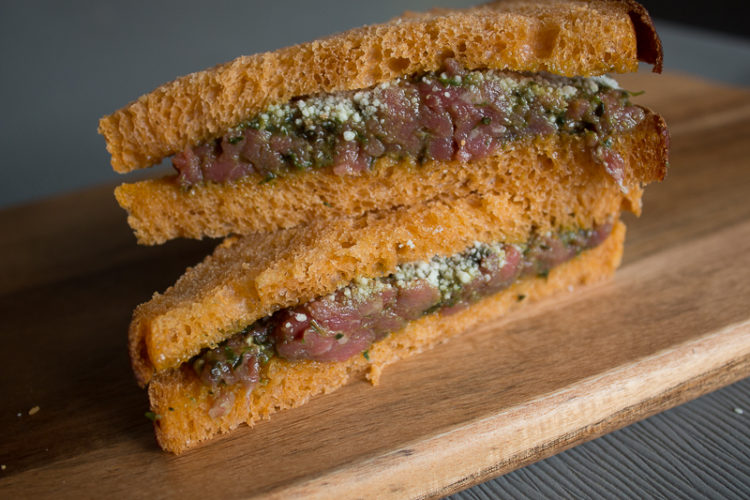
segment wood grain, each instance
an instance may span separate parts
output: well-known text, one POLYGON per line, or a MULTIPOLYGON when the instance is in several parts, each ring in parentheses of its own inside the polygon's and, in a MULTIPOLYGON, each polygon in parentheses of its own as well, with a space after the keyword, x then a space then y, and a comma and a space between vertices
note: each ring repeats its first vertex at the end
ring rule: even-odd
POLYGON ((499 323, 488 324, 430 352, 387 369, 378 388, 359 381, 251 429, 244 429, 177 458, 158 451, 145 418, 146 398, 133 381, 126 356, 125 333, 133 306, 174 281, 186 266, 198 261, 213 242, 174 242, 158 248, 137 248, 107 187, 0 212, 0 228, 6 236, 0 243, 0 327, 8 355, 0 371, 0 465, 0 493, 5 497, 91 494, 92 488, 117 496, 209 495, 220 491, 223 496, 426 497, 443 495, 542 458, 722 386, 750 374, 750 145, 750 93, 676 75, 622 77, 626 88, 647 90, 641 101, 663 113, 672 129, 672 161, 667 181, 646 191, 643 219, 630 219, 624 266, 612 282, 538 304, 499 323))
POLYGON ((679 406, 653 416, 530 465, 495 478, 450 496, 447 500, 513 498, 745 498, 750 484, 750 420, 746 406, 750 398, 750 377, 679 406))

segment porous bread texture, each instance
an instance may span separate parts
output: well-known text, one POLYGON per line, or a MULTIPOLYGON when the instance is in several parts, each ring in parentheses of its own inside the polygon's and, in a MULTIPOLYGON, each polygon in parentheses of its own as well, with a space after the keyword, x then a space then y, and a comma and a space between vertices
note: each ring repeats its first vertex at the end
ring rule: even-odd
POLYGON ((235 404, 224 417, 212 418, 208 413, 213 401, 209 388, 200 382, 189 367, 185 366, 157 374, 149 386, 149 395, 152 411, 161 417, 155 423, 157 439, 162 448, 170 452, 179 453, 219 434, 228 432, 244 423, 251 426, 279 410, 301 406, 315 395, 333 392, 353 378, 366 374, 373 383, 377 383, 381 370, 388 364, 421 352, 455 335, 500 317, 513 308, 563 290, 597 281, 611 275, 620 263, 625 230, 624 225, 618 222, 610 236, 598 247, 584 252, 574 259, 553 269, 547 278, 524 278, 504 291, 487 298, 457 313, 447 316, 437 313, 420 318, 371 347, 368 360, 361 356, 355 356, 346 361, 326 363, 307 361, 290 362, 274 357, 263 369, 262 376, 266 383, 256 385, 249 394, 241 386, 227 387, 222 390, 235 392, 235 404), (528 298, 521 303, 517 298, 520 294, 528 298))
MULTIPOLYGON (((357 216, 369 211, 421 203, 443 194, 459 199, 471 193, 503 192, 528 193, 531 198, 539 199, 550 187, 539 183, 553 170, 561 177, 571 180, 570 187, 576 187, 594 176, 600 183, 604 167, 594 161, 583 137, 566 134, 556 134, 537 138, 514 141, 490 157, 466 163, 460 161, 415 163, 413 159, 399 161, 389 158, 379 159, 372 169, 360 175, 337 175, 328 169, 290 174, 265 183, 259 175, 252 175, 240 181, 224 184, 210 183, 188 191, 180 187, 174 176, 119 186, 114 193, 118 201, 129 214, 128 220, 140 244, 158 244, 177 237, 201 238, 275 230, 339 216, 357 216)), ((666 126, 662 118, 646 109, 646 117, 636 128, 616 138, 613 147, 625 160, 626 179, 632 210, 637 212, 641 183, 663 179, 667 159, 666 126)))
MULTIPOLYGON (((642 189, 637 181, 646 182, 651 179, 635 179, 627 197, 599 165, 572 162, 559 169, 552 161, 541 161, 539 170, 515 176, 518 186, 498 193, 472 193, 462 198, 443 196, 426 203, 370 212, 355 218, 344 217, 328 220, 319 220, 273 233, 255 234, 227 240, 199 265, 189 270, 168 290, 135 310, 130 329, 130 347, 134 370, 141 384, 147 383, 153 372, 175 367, 198 353, 202 348, 216 344, 239 329, 277 310, 327 294, 359 277, 381 276, 392 272, 398 264, 458 253, 476 241, 524 243, 533 230, 543 233, 564 228, 589 228, 617 217, 623 207, 639 209, 642 189)), ((652 171, 650 166, 632 165, 642 173, 652 171)))
POLYGON ((295 97, 319 93, 364 88, 402 76, 439 69, 446 58, 452 57, 469 69, 483 68, 535 72, 543 71, 570 76, 588 76, 614 72, 636 71, 639 59, 654 63, 656 72, 661 69, 661 46, 646 11, 634 1, 570 0, 496 2, 465 10, 436 10, 422 14, 409 14, 382 24, 369 26, 272 52, 245 56, 207 70, 187 75, 162 86, 99 121, 99 132, 104 136, 114 170, 123 173, 155 164, 189 146, 220 135, 229 128, 251 117, 272 103, 284 103, 295 97))

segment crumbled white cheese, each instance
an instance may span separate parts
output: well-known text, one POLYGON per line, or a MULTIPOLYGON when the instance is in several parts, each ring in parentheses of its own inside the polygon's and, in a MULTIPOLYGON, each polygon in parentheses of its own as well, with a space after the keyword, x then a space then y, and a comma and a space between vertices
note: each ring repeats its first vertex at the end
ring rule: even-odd
POLYGON ((601 86, 608 87, 614 89, 619 89, 620 87, 617 81, 610 77, 606 75, 602 75, 595 77, 591 77, 591 81, 592 80, 596 82, 601 86))
POLYGON ((594 80, 590 79, 584 79, 583 81, 583 85, 586 91, 590 93, 594 93, 598 91, 598 86, 596 82, 594 80))
POLYGON ((577 94, 578 90, 574 87, 569 85, 565 85, 560 89, 560 93, 564 98, 569 99, 577 94))
POLYGON ((457 270, 456 275, 461 283, 465 284, 471 281, 472 277, 470 274, 462 270, 457 270))
POLYGON ((462 253, 447 257, 443 256, 437 256, 428 261, 419 261, 400 265, 393 274, 397 286, 403 287, 415 280, 426 280, 431 286, 435 287, 440 291, 443 300, 447 300, 460 289, 461 285, 465 285, 481 274, 479 267, 482 260, 491 254, 497 254, 500 258, 502 264, 506 256, 501 244, 493 245, 481 243, 476 243, 462 253))
MULTIPOLYGON (((270 105, 255 118, 263 128, 270 126, 284 127, 296 109, 303 118, 296 118, 293 123, 297 126, 305 125, 308 130, 314 128, 318 122, 332 119, 340 123, 348 123, 359 124, 377 114, 384 106, 382 98, 386 89, 399 85, 408 78, 400 78, 393 81, 380 83, 373 88, 360 90, 353 92, 315 95, 299 99, 291 103, 270 105)), ((574 79, 575 83, 571 85, 571 80, 556 75, 542 74, 528 76, 492 70, 478 70, 469 72, 463 76, 457 75, 450 77, 444 72, 440 73, 437 80, 428 74, 421 77, 422 82, 433 85, 432 90, 436 92, 442 92, 445 97, 452 96, 440 82, 450 81, 451 84, 459 85, 472 91, 485 82, 491 82, 493 86, 504 92, 511 93, 521 89, 538 96, 543 95, 563 100, 572 99, 578 92, 577 84, 587 92, 596 93, 600 87, 618 89, 620 85, 613 79, 606 75, 595 77, 574 79)), ((419 106, 419 98, 415 95, 406 97, 415 109, 419 106)), ((344 138, 348 141, 353 140, 352 133, 344 132, 344 138)))

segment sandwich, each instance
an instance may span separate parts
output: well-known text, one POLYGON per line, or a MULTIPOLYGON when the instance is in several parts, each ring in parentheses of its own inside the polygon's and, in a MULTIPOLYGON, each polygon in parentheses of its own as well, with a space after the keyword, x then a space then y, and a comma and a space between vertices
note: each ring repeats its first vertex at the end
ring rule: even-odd
POLYGON ((645 9, 631 1, 498 2, 466 10, 438 10, 404 17, 279 51, 246 57, 168 83, 99 122, 116 170, 124 172, 151 165, 173 154, 174 176, 122 185, 115 192, 140 243, 157 244, 176 237, 227 237, 210 256, 184 274, 172 287, 136 308, 129 332, 130 355, 136 378, 148 391, 157 437, 163 449, 177 453, 243 424, 252 425, 280 410, 294 407, 363 375, 376 384, 384 367, 534 300, 611 276, 621 260, 625 230, 619 215, 625 210, 640 214, 643 187, 666 176, 668 134, 662 117, 630 102, 631 95, 605 73, 635 71, 640 60, 661 69, 661 47, 645 9))
POLYGON ((509 148, 521 152, 537 137, 564 139, 574 137, 603 147, 590 149, 617 179, 619 162, 605 151, 612 135, 629 128, 641 118, 639 109, 620 105, 626 96, 608 80, 583 80, 576 78, 637 70, 639 60, 654 64, 654 71, 661 71, 661 48, 646 10, 632 1, 514 1, 494 3, 466 10, 437 10, 423 14, 408 14, 381 25, 370 26, 273 52, 242 57, 202 72, 190 74, 160 87, 99 122, 115 171, 124 173, 153 165, 171 156, 176 175, 122 185, 115 194, 141 244, 156 244, 178 237, 217 237, 290 227, 319 218, 360 215, 368 211, 424 202, 446 192, 455 197, 493 189, 494 178, 502 173, 496 157, 509 148))

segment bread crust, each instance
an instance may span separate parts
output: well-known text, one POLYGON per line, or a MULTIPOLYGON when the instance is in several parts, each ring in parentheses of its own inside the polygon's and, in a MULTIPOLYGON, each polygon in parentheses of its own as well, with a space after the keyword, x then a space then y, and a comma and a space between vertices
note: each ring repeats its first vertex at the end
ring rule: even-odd
POLYGON ((211 419, 208 412, 212 403, 207 387, 202 384, 188 367, 158 373, 149 386, 149 395, 152 411, 161 417, 155 421, 156 436, 161 447, 170 452, 179 453, 219 434, 228 432, 244 423, 251 426, 280 410, 300 406, 316 395, 334 391, 352 379, 366 374, 373 383, 377 383, 380 372, 386 365, 423 351, 477 325, 499 317, 518 306, 567 289, 598 281, 611 275, 620 263, 625 230, 623 223, 618 223, 610 236, 598 247, 584 252, 576 258, 553 269, 547 278, 528 278, 521 280, 504 291, 487 298, 460 312, 447 316, 438 313, 420 318, 369 348, 369 360, 359 355, 342 362, 324 363, 311 361, 289 362, 275 357, 264 369, 264 376, 269 381, 264 385, 259 383, 248 396, 240 387, 228 388, 236 392, 235 403, 226 416, 211 419), (528 297, 521 304, 517 299, 519 293, 528 297))
POLYGON ((655 64, 655 71, 661 70, 661 45, 646 10, 631 0, 522 0, 491 3, 464 10, 437 9, 423 14, 408 13, 383 24, 362 27, 325 38, 270 52, 241 57, 207 70, 187 75, 162 86, 99 121, 99 132, 104 136, 114 170, 123 173, 150 166, 188 146, 216 136, 272 103, 286 102, 294 97, 318 93, 364 88, 405 75, 440 69, 445 58, 452 57, 469 69, 484 68, 534 72, 543 71, 570 76, 589 76, 612 72, 636 71, 639 58, 655 64))
MULTIPOLYGON (((196 238, 265 232, 311 222, 316 219, 329 219, 342 216, 359 216, 366 212, 425 202, 442 195, 458 198, 474 193, 513 191, 535 196, 548 188, 540 184, 548 171, 590 172, 603 171, 605 167, 595 163, 583 137, 557 134, 514 142, 490 157, 466 163, 457 160, 449 162, 428 162, 417 166, 413 160, 396 161, 389 158, 380 159, 372 169, 357 176, 340 176, 328 170, 294 173, 267 183, 257 174, 230 184, 210 184, 189 190, 180 187, 175 176, 122 185, 114 191, 118 202, 129 213, 128 220, 140 244, 154 245, 179 237, 196 238)), ((646 109, 646 117, 639 126, 617 138, 614 148, 627 162, 625 185, 629 187, 631 205, 637 208, 640 184, 662 179, 665 173, 668 149, 666 126, 662 118, 646 109)))

